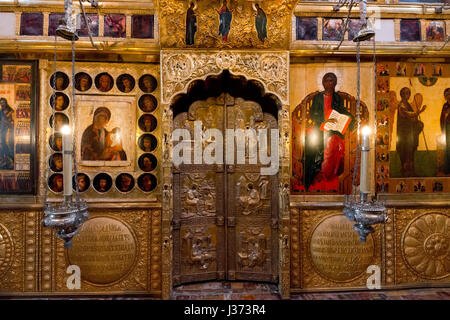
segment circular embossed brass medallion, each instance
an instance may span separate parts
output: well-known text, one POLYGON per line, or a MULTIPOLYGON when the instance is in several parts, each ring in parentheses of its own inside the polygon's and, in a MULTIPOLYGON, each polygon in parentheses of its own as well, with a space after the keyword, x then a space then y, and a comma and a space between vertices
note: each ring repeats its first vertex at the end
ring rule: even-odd
POLYGON ((369 235, 365 243, 360 242, 359 235, 353 228, 353 224, 344 215, 333 215, 325 218, 320 222, 311 233, 309 241, 310 255, 312 263, 315 269, 320 275, 329 280, 336 282, 349 282, 366 273, 367 267, 373 263, 375 255, 375 248, 372 235, 369 235))
POLYGON ((2 278, 4 274, 6 274, 11 266, 14 254, 14 249, 12 237, 6 227, 0 224, 0 278, 2 278))
POLYGON ((121 280, 129 274, 135 265, 137 258, 137 241, 133 230, 124 222, 111 217, 101 216, 97 216, 86 221, 82 227, 78 235, 74 236, 72 248, 67 250, 67 258, 70 265, 79 265, 82 279, 94 285, 110 285, 121 280))
POLYGON ((403 233, 402 240, 402 254, 407 266, 417 275, 423 278, 430 279, 441 279, 450 275, 450 217, 440 213, 426 213, 417 217, 410 222, 403 233))

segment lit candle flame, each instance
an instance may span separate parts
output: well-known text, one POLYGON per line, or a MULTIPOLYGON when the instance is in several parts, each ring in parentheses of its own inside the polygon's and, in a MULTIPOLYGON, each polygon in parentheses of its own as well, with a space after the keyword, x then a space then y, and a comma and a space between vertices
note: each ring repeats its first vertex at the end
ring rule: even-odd
POLYGON ((362 135, 367 136, 371 134, 371 130, 369 126, 364 126, 361 131, 362 133, 362 135))
POLYGON ((60 130, 62 134, 67 135, 71 133, 71 130, 69 126, 68 125, 64 125, 60 128, 62 129, 60 130))

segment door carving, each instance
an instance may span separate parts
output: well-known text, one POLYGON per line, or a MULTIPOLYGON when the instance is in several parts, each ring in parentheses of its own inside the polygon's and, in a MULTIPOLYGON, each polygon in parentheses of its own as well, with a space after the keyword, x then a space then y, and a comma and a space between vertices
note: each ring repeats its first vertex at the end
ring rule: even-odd
MULTIPOLYGON (((278 282, 278 208, 277 175, 267 176, 261 175, 260 169, 264 166, 254 161, 253 144, 249 140, 245 144, 245 163, 238 162, 236 144, 234 148, 234 163, 194 164, 194 143, 189 150, 193 164, 183 163, 173 169, 174 197, 173 231, 174 245, 174 257, 173 280, 174 285, 190 282, 210 280, 247 280, 271 282, 278 282)), ((277 128, 277 121, 272 114, 262 112, 261 106, 255 102, 232 97, 226 93, 218 97, 192 103, 188 110, 175 116, 174 121, 174 128, 184 128, 189 130, 194 140, 194 121, 202 121, 202 144, 203 150, 214 140, 204 134, 207 129, 215 128, 221 132, 225 143, 226 135, 224 129, 266 129, 277 128)), ((223 160, 227 159, 226 148, 223 146, 223 160)), ((268 153, 270 153, 270 130, 268 136, 268 153)))

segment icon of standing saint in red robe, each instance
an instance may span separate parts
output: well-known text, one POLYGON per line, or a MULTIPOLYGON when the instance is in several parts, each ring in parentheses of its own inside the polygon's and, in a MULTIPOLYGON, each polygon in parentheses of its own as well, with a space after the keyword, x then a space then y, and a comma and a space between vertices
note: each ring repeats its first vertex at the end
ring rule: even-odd
POLYGON ((324 75, 322 81, 324 90, 316 95, 313 100, 310 110, 310 115, 313 126, 306 135, 305 154, 304 153, 305 166, 304 185, 309 192, 314 191, 322 191, 329 192, 338 190, 338 179, 344 170, 345 146, 344 135, 347 125, 351 131, 355 122, 351 113, 345 109, 342 99, 335 90, 337 83, 337 78, 335 74, 330 72, 324 75), (326 124, 336 124, 337 120, 330 117, 333 112, 345 115, 348 119, 346 125, 341 132, 334 129, 326 130, 326 124))

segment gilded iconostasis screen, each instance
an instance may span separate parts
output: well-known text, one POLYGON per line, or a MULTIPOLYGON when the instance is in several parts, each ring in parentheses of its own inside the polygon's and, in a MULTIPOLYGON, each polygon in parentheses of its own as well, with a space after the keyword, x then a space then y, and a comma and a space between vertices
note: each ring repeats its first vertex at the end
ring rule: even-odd
POLYGON ((53 196, 61 194, 63 190, 61 129, 62 125, 75 123, 76 159, 78 167, 78 177, 72 176, 73 189, 78 183, 78 188, 83 198, 94 199, 138 200, 156 198, 160 163, 158 161, 161 148, 159 136, 160 129, 159 118, 159 75, 157 66, 149 65, 77 63, 75 75, 75 111, 72 98, 71 64, 57 63, 56 72, 51 67, 47 68, 45 97, 43 97, 44 115, 47 137, 44 150, 50 171, 47 180, 47 186, 53 196))
POLYGON ((450 192, 450 72, 448 64, 436 63, 387 62, 377 64, 377 128, 376 169, 376 187, 379 192, 394 193, 425 193, 450 192))
POLYGON ((31 62, 13 61, 2 61, 0 64, 0 134, 0 194, 35 194, 35 167, 36 153, 35 149, 36 111, 36 63, 31 62))

